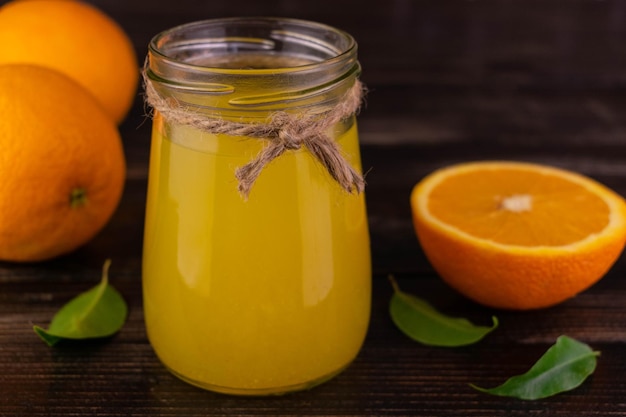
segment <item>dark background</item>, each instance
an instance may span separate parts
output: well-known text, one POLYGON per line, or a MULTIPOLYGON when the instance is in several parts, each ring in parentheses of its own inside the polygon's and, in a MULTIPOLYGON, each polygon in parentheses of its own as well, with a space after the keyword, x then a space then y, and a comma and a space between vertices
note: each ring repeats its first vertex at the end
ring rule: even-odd
POLYGON ((228 2, 180 0, 175 2, 93 1, 117 19, 133 39, 139 57, 145 56, 146 46, 153 35, 174 25, 207 18, 243 15, 282 16, 315 20, 336 26, 351 33, 358 40, 364 80, 371 90, 367 111, 363 113, 361 135, 364 143, 430 143, 440 141, 472 142, 485 147, 495 138, 514 144, 529 145, 557 139, 571 145, 579 145, 587 141, 616 142, 623 117, 615 106, 626 81, 626 58, 624 52, 626 37, 626 1, 556 1, 552 0, 522 1, 429 1, 409 0, 365 1, 232 1, 228 2), (581 118, 593 121, 587 128, 595 131, 581 131, 581 118), (405 120, 410 118, 410 130, 405 120))
POLYGON ((141 291, 141 251, 150 130, 140 92, 129 117, 120 127, 128 160, 128 178, 123 201, 110 223, 97 238, 72 254, 45 263, 19 265, 0 262, 0 416, 157 416, 260 415, 373 416, 396 415, 435 416, 596 416, 626 415, 626 287, 626 262, 622 258, 602 281, 582 294, 558 306, 531 312, 493 311, 470 302, 446 287, 431 269, 417 244, 411 221, 408 200, 412 186, 431 170, 456 162, 483 159, 511 159, 551 164, 587 174, 626 196, 626 53, 626 1, 556 0, 451 1, 372 0, 178 1, 114 0, 92 2, 120 23, 132 40, 141 63, 151 36, 175 25, 201 19, 232 16, 282 16, 315 20, 343 28, 356 38, 369 96, 359 118, 364 167, 368 172, 367 197, 374 266, 374 294, 371 326, 364 348, 354 364, 339 377, 311 391, 271 398, 238 398, 209 393, 184 384, 168 374, 151 352, 143 326, 141 291), (63 303, 96 283, 104 258, 112 257, 111 279, 130 304, 129 322, 113 339, 49 349, 31 330, 32 324, 46 325, 63 303), (469 388, 469 383, 490 387, 526 370, 562 333, 578 339, 603 352, 594 375, 576 390, 537 402, 491 397, 469 388), (479 324, 489 324, 492 313, 500 317, 500 328, 476 345, 455 349, 425 347, 409 340, 392 325, 387 311, 391 288, 386 277, 393 273, 405 290, 422 296, 446 313, 466 317, 479 324))

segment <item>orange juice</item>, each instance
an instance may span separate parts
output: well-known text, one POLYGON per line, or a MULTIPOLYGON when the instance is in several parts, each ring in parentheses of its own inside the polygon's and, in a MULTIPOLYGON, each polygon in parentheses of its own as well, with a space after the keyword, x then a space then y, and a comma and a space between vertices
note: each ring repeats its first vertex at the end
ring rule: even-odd
POLYGON ((344 32, 322 24, 284 18, 231 18, 195 22, 163 32, 151 40, 145 74, 146 98, 154 112, 145 226, 143 269, 144 313, 148 336, 156 354, 170 371, 185 381, 208 390, 241 395, 279 394, 315 386, 341 372, 357 356, 366 335, 370 315, 371 273, 368 226, 364 194, 348 190, 362 190, 361 165, 355 112, 360 101, 359 66, 354 38, 344 32), (260 170, 238 170, 253 161, 263 161, 260 170))
MULTIPOLYGON (((146 221, 144 259, 144 302, 148 336, 159 358, 171 371, 190 383, 216 391, 239 394, 279 393, 315 385, 337 374, 355 358, 363 342, 369 320, 371 271, 367 219, 363 194, 349 194, 340 187, 308 152, 300 150, 287 153, 274 161, 263 170, 247 201, 238 194, 233 171, 245 163, 263 146, 260 140, 205 134, 183 126, 165 128, 158 116, 154 124, 146 221)), ((356 124, 353 118, 340 128, 337 141, 354 166, 360 167, 356 124)))

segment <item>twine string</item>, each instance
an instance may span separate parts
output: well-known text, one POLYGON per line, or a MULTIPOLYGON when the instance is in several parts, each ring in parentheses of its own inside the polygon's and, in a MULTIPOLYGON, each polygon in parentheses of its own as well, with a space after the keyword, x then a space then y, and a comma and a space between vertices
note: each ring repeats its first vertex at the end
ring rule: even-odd
POLYGON ((328 111, 320 115, 292 114, 282 111, 273 112, 264 123, 242 123, 213 118, 188 109, 172 98, 165 98, 160 95, 144 70, 143 75, 146 103, 160 113, 165 120, 171 123, 190 126, 209 133, 249 137, 267 140, 266 146, 248 163, 236 169, 235 176, 238 181, 238 190, 243 197, 247 199, 255 182, 263 170, 268 164, 288 151, 305 148, 318 160, 334 180, 346 191, 360 193, 364 190, 365 181, 362 175, 353 168, 343 155, 339 146, 326 132, 335 124, 359 111, 365 89, 359 79, 337 104, 328 111))

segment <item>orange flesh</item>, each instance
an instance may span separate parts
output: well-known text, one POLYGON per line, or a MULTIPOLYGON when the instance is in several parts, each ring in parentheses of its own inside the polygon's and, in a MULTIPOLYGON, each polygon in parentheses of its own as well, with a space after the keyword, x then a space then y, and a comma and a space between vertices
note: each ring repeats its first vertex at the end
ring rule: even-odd
POLYGON ((601 232, 609 223, 610 209, 603 200, 582 186, 555 176, 513 168, 499 168, 495 170, 482 170, 478 172, 468 172, 448 177, 435 187, 429 195, 428 211, 436 218, 473 236, 509 245, 530 246, 563 246, 585 239, 590 235, 601 232))

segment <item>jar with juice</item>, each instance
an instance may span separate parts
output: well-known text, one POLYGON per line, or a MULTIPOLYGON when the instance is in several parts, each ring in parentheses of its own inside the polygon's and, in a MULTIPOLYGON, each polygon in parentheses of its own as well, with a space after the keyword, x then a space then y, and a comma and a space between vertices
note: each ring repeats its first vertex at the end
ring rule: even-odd
POLYGON ((337 167, 360 173, 361 165, 354 109, 344 110, 349 94, 360 93, 355 40, 348 34, 320 23, 278 18, 232 18, 195 22, 165 31, 151 40, 145 71, 147 102, 154 107, 143 259, 144 312, 148 337, 158 357, 171 372, 191 384, 213 391, 243 395, 279 394, 312 387, 342 372, 358 354, 366 334, 370 315, 371 275, 369 236, 364 194, 357 185, 338 180, 337 167))

